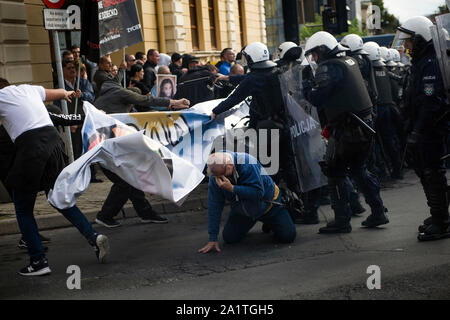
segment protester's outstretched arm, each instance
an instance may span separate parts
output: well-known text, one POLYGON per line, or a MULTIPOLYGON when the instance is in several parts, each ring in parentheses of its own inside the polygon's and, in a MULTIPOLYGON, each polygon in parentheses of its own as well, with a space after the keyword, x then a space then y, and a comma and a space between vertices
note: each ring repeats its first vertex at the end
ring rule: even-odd
POLYGON ((71 99, 77 95, 74 91, 67 91, 64 89, 45 89, 45 101, 52 101, 59 100, 63 99, 71 103, 71 99))
POLYGON ((212 177, 209 182, 208 191, 208 226, 209 240, 206 246, 198 250, 199 253, 206 253, 212 250, 220 251, 218 240, 218 236, 220 227, 221 217, 225 202, 224 196, 217 185, 214 178, 212 177))
POLYGON ((169 109, 180 110, 189 108, 190 104, 190 101, 187 99, 183 98, 178 100, 172 100, 171 98, 170 102, 169 109))

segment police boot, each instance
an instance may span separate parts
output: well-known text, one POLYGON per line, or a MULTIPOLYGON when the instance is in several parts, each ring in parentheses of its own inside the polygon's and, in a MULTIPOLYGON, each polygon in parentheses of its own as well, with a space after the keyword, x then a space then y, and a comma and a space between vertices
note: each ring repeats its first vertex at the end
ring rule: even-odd
POLYGON ((360 200, 358 193, 354 190, 350 193, 350 207, 352 212, 352 216, 357 217, 366 211, 366 209, 361 205, 360 200))
POLYGON ((445 170, 425 169, 421 178, 422 183, 427 200, 427 203, 430 208, 431 218, 426 219, 423 225, 419 227, 419 233, 418 237, 419 241, 436 240, 449 237, 450 236, 449 229, 449 221, 448 204, 449 204, 447 191, 447 183, 445 175, 445 170))
POLYGON ((345 223, 333 221, 332 221, 326 224, 326 226, 319 229, 319 233, 321 234, 325 234, 344 233, 349 233, 353 230, 350 223, 345 223))
POLYGON ((304 224, 306 225, 317 224, 319 223, 319 219, 317 209, 307 209, 302 216, 294 221, 295 224, 304 224))
POLYGON ((366 220, 362 222, 362 226, 369 228, 373 228, 382 225, 389 223, 389 220, 386 214, 387 209, 384 207, 379 207, 381 208, 372 209, 372 213, 368 216, 366 220))
POLYGON ((270 233, 272 231, 269 225, 265 223, 263 223, 262 228, 262 232, 265 233, 270 233))
POLYGON ((335 179, 329 177, 328 179, 329 183, 328 187, 332 204, 332 208, 334 212, 335 216, 335 220, 328 223, 326 227, 319 228, 319 233, 329 234, 330 233, 349 233, 352 229, 350 224, 351 214, 352 214, 349 203, 348 189, 348 185, 344 179, 335 179))
POLYGON ((320 189, 316 189, 310 191, 303 194, 303 201, 305 210, 301 217, 295 221, 295 224, 307 224, 305 225, 314 224, 319 224, 318 212, 317 211, 320 205, 319 204, 320 193, 321 193, 320 189))
POLYGON ((419 233, 418 238, 419 241, 426 241, 437 240, 441 239, 448 238, 450 237, 450 222, 445 222, 447 223, 433 223, 427 226, 426 227, 423 231, 419 233))
POLYGON ((426 218, 423 222, 423 224, 418 227, 418 229, 419 233, 420 233, 424 232, 427 227, 432 224, 432 217, 430 217, 426 218))

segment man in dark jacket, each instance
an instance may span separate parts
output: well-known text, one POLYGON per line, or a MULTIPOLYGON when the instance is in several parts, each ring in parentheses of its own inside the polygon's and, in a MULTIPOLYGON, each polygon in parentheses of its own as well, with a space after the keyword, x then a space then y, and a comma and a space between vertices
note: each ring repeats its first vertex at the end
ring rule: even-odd
POLYGON ((214 87, 212 81, 216 76, 209 70, 207 66, 198 66, 199 59, 195 57, 190 57, 188 64, 189 68, 188 72, 182 77, 179 83, 177 88, 177 92, 174 98, 184 98, 188 99, 191 103, 192 106, 198 103, 215 99, 214 91, 214 87))
POLYGON ((159 62, 160 58, 159 52, 158 51, 154 49, 150 49, 147 53, 147 60, 144 65, 144 81, 147 86, 147 87, 151 88, 154 86, 156 79, 156 71, 155 69, 159 62))
POLYGON ((188 71, 186 68, 182 68, 183 60, 182 56, 180 54, 176 53, 174 53, 171 58, 171 64, 169 65, 170 73, 177 76, 177 83, 179 83, 181 79, 182 76, 188 71))
POLYGON ((115 76, 111 73, 112 65, 110 55, 107 55, 100 58, 98 68, 94 76, 95 90, 95 94, 97 98, 100 93, 103 83, 108 80, 113 80, 119 83, 123 83, 124 72, 121 68, 117 76, 115 76))

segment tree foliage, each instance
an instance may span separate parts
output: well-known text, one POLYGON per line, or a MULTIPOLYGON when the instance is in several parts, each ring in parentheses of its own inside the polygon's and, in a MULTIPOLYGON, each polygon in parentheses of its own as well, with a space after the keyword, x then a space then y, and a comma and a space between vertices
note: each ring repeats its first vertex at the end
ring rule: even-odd
POLYGON ((381 14, 381 30, 376 30, 376 34, 382 34, 395 33, 400 24, 398 18, 388 12, 388 10, 384 7, 384 3, 383 0, 373 0, 371 4, 376 5, 380 8, 381 14))
MULTIPOLYGON (((319 31, 323 31, 323 23, 322 18, 319 14, 315 14, 315 21, 312 23, 308 23, 302 26, 301 30, 300 31, 300 38, 301 40, 305 40, 312 36, 315 33, 319 31)), ((360 31, 359 29, 358 20, 355 18, 349 26, 349 31, 338 35, 335 35, 336 38, 340 38, 346 36, 344 35, 353 34, 357 34, 361 36, 365 36, 368 35, 366 30, 360 31)))

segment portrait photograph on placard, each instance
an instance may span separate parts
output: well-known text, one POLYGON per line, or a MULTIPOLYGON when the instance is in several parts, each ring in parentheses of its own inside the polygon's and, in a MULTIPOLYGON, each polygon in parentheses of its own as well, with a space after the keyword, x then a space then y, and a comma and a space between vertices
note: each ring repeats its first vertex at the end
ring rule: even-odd
POLYGON ((157 97, 163 97, 172 99, 175 95, 177 87, 176 88, 177 80, 177 76, 175 75, 157 75, 157 97))

